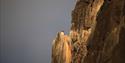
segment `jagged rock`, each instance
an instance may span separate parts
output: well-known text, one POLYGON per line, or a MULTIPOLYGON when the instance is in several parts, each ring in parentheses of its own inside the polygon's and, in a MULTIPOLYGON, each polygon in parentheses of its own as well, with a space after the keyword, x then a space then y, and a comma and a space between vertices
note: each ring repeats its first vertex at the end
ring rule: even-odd
POLYGON ((65 35, 64 36, 64 32, 59 32, 57 35, 56 39, 53 41, 52 50, 52 63, 71 63, 71 40, 69 36, 65 35))
POLYGON ((71 29, 69 35, 64 35, 64 33, 63 32, 59 32, 57 35, 57 36, 53 42, 52 47, 52 63, 125 63, 125 54, 124 56, 125 50, 125 11, 125 0, 77 0, 77 2, 75 8, 72 12, 72 18, 71 25, 72 23, 71 29))

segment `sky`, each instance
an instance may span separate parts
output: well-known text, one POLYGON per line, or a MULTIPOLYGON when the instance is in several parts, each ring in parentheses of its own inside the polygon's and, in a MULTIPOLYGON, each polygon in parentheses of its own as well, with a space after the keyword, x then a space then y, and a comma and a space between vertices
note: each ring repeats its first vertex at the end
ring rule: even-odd
POLYGON ((52 41, 55 37, 57 33, 58 32, 64 30, 66 34, 67 33, 69 32, 71 24, 71 12, 74 8, 75 4, 75 0, 0 0, 0 63, 51 63, 51 53, 52 41))

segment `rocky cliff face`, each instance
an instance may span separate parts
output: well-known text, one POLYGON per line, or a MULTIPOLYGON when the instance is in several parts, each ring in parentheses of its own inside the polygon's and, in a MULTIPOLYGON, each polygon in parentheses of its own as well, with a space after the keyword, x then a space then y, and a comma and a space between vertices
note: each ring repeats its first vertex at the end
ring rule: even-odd
POLYGON ((75 8, 72 12, 72 20, 71 24, 72 24, 70 32, 68 35, 65 35, 64 32, 59 32, 57 35, 57 36, 53 42, 52 47, 52 63, 125 63, 125 54, 124 56, 125 50, 125 11, 125 0, 78 0, 76 4, 75 8))

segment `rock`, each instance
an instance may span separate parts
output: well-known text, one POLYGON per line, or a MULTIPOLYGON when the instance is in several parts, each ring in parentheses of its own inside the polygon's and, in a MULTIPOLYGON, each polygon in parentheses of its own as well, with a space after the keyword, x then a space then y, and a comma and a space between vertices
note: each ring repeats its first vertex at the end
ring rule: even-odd
POLYGON ((69 35, 64 35, 64 33, 62 32, 58 33, 57 36, 53 42, 52 47, 52 63, 125 63, 125 54, 124 56, 125 50, 125 11, 125 0, 78 0, 76 4, 75 8, 72 12, 72 18, 71 25, 72 23, 71 29, 69 35))

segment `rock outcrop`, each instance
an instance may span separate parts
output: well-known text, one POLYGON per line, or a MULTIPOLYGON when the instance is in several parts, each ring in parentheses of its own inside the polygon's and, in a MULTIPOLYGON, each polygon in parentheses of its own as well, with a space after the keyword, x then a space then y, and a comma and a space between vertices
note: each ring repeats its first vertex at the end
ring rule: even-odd
POLYGON ((57 35, 57 36, 53 42, 52 47, 52 63, 125 63, 125 54, 124 56, 125 50, 125 11, 125 0, 78 0, 76 4, 75 8, 72 12, 72 19, 71 24, 72 24, 70 32, 68 35, 65 35, 64 32, 59 32, 57 35))

